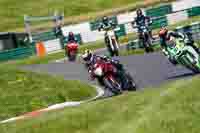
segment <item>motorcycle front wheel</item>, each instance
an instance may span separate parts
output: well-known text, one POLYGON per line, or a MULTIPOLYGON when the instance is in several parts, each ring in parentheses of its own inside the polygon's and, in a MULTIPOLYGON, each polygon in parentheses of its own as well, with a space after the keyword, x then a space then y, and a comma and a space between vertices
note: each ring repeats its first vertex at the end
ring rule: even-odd
POLYGON ((147 53, 154 52, 154 49, 152 48, 152 44, 151 40, 150 35, 148 35, 147 33, 143 35, 143 45, 145 49, 145 50, 147 53))
POLYGON ((106 77, 102 80, 104 80, 104 84, 106 88, 110 90, 114 95, 118 95, 122 93, 121 86, 117 81, 110 77, 106 77))
POLYGON ((68 59, 69 57, 69 61, 75 61, 76 59, 76 52, 69 52, 68 59))
POLYGON ((189 57, 187 57, 188 56, 190 56, 190 58, 194 58, 192 54, 193 53, 187 52, 188 55, 187 55, 186 58, 189 63, 190 64, 186 67, 191 70, 195 73, 200 73, 200 69, 196 64, 196 62, 191 62, 189 58, 189 57))
POLYGON ((128 87, 127 88, 128 91, 136 91, 137 88, 136 83, 132 77, 129 73, 126 73, 125 75, 125 79, 126 77, 128 87))

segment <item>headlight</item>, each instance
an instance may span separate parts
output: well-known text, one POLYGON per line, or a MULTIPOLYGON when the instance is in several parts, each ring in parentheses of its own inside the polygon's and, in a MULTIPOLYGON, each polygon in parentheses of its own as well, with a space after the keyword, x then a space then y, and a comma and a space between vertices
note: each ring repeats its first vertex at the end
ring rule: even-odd
POLYGON ((95 75, 100 77, 101 76, 103 75, 103 72, 101 68, 100 67, 96 69, 95 68, 94 73, 95 75))
POLYGON ((115 39, 115 36, 112 36, 111 39, 115 39))

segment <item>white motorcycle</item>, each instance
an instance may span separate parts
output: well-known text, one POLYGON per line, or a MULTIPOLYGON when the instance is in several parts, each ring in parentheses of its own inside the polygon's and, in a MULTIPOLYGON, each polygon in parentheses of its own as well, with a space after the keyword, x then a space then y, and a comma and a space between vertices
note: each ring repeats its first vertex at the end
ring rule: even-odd
POLYGON ((105 36, 106 40, 105 38, 107 46, 109 52, 112 57, 115 56, 119 56, 119 44, 117 38, 115 34, 115 31, 120 30, 120 28, 114 28, 116 29, 110 28, 106 28, 105 30, 104 28, 105 34, 105 36))

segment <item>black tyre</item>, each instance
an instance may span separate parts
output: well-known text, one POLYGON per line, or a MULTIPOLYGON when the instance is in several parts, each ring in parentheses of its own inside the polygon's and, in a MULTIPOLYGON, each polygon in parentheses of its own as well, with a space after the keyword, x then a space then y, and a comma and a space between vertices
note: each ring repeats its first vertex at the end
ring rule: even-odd
MULTIPOLYGON (((190 69, 195 73, 200 73, 200 68, 199 70, 198 66, 196 66, 196 62, 194 63, 193 61, 190 66, 190 69)), ((188 55, 192 57, 190 58, 195 58, 193 54, 188 51, 187 54, 190 54, 188 55)), ((189 59, 188 60, 189 62, 189 59)))
POLYGON ((129 73, 126 73, 126 76, 125 74, 128 86, 127 90, 132 91, 136 91, 137 88, 136 83, 132 77, 129 73))
POLYGON ((199 68, 195 65, 192 65, 191 70, 196 74, 200 73, 200 72, 199 68))
POLYGON ((115 51, 115 56, 119 56, 119 51, 117 51, 119 50, 115 51))
POLYGON ((76 53, 71 54, 71 52, 68 57, 69 59, 69 61, 75 61, 76 59, 76 53))
POLYGON ((112 42, 114 49, 114 55, 112 56, 119 56, 119 51, 117 47, 116 40, 112 40, 112 42))
POLYGON ((121 85, 116 81, 112 80, 109 78, 104 78, 104 83, 105 87, 109 89, 110 91, 116 95, 118 95, 122 93, 121 89, 121 85))
POLYGON ((149 34, 147 33, 146 33, 143 38, 143 42, 144 44, 145 50, 147 53, 154 52, 154 49, 152 47, 151 39, 149 34))
POLYGON ((107 48, 110 55, 112 58, 115 54, 115 51, 113 51, 110 45, 111 45, 109 41, 109 45, 107 45, 107 48))

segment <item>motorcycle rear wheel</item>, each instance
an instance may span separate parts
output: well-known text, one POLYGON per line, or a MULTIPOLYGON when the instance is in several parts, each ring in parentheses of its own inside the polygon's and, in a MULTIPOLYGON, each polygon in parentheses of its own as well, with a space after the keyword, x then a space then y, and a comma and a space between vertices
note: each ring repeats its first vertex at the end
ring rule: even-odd
MULTIPOLYGON (((200 68, 195 64, 191 62, 190 61, 187 57, 186 60, 187 58, 188 62, 192 63, 186 66, 186 67, 195 73, 200 73, 200 68)), ((192 55, 192 53, 188 52, 187 53, 187 54, 192 55)), ((191 58, 193 58, 192 56, 191 58)))
POLYGON ((73 54, 69 53, 68 58, 69 61, 75 61, 76 59, 76 53, 73 54))
POLYGON ((147 53, 154 52, 154 50, 151 45, 152 45, 152 44, 151 40, 150 35, 147 34, 143 36, 143 45, 145 49, 145 50, 147 53))
MULTIPOLYGON (((112 44, 114 48, 115 49, 110 51, 112 51, 112 56, 119 56, 119 51, 117 47, 116 40, 112 40, 112 44)), ((111 44, 110 43, 110 45, 111 45, 111 44)))
POLYGON ((125 75, 128 81, 129 88, 127 89, 130 91, 136 91, 137 87, 136 83, 132 77, 129 73, 125 73, 127 74, 125 75))

